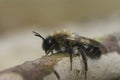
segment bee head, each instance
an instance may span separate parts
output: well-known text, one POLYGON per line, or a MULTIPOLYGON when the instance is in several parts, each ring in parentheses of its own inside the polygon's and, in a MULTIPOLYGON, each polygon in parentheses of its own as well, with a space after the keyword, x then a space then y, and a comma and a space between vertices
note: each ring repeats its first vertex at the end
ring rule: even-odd
POLYGON ((52 51, 55 47, 56 44, 54 39, 50 36, 46 38, 43 42, 42 47, 46 54, 49 54, 51 51, 52 53, 52 51))
POLYGON ((42 37, 39 33, 33 31, 34 35, 40 37, 43 41, 42 47, 46 54, 49 54, 51 51, 52 53, 52 51, 55 47, 56 44, 54 39, 50 36, 49 36, 46 38, 42 37))

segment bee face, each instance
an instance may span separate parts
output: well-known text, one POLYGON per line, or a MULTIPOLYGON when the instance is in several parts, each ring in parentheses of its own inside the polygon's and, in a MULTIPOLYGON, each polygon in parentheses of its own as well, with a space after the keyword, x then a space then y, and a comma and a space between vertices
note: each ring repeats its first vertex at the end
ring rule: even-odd
POLYGON ((55 48, 55 40, 51 37, 50 36, 48 37, 43 41, 43 46, 42 44, 43 49, 47 55, 48 54, 55 48))

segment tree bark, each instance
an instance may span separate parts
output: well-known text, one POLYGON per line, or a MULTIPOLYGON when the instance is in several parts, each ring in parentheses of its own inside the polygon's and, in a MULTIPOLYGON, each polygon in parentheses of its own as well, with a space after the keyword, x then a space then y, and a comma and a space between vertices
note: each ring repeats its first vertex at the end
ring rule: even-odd
POLYGON ((43 78, 54 71, 54 67, 57 63, 59 61, 64 57, 65 57, 65 55, 55 54, 57 55, 47 56, 43 56, 42 58, 34 60, 35 61, 28 61, 18 66, 5 70, 0 72, 0 80, 7 80, 5 79, 12 80, 43 80, 43 78))

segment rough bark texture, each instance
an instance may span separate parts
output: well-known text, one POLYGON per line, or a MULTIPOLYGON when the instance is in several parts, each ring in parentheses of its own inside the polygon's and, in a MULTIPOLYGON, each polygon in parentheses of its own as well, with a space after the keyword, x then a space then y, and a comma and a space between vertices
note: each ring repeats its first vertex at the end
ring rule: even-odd
POLYGON ((18 66, 5 70, 0 72, 0 80, 7 80, 5 79, 12 80, 16 80, 18 79, 16 78, 21 78, 17 80, 42 80, 44 79, 42 78, 53 72, 54 70, 53 71, 53 66, 65 56, 58 54, 55 55, 43 57, 39 59, 32 61, 28 61, 18 66))
MULTIPOLYGON (((57 71, 60 76, 61 80, 82 80, 84 79, 83 76, 81 76, 83 72, 81 69, 81 63, 79 64, 80 61, 79 61, 78 57, 75 57, 73 60, 73 71, 70 71, 69 60, 69 58, 67 54, 62 54, 62 53, 60 54, 56 54, 49 56, 43 56, 42 58, 32 61, 28 61, 18 66, 5 70, 0 72, 0 80, 58 80, 57 76, 55 75, 54 71, 57 71)), ((101 58, 101 60, 95 60, 91 62, 91 60, 88 61, 89 67, 90 67, 88 73, 88 80, 119 80, 120 78, 120 68, 117 67, 120 66, 120 64, 118 65, 115 64, 120 61, 119 58, 120 60, 119 52, 120 54, 120 34, 117 33, 117 34, 110 35, 104 38, 100 39, 100 40, 107 49, 110 55, 106 55, 101 58), (109 52, 116 51, 118 53, 111 53, 109 52), (109 58, 112 56, 109 56, 115 54, 113 58, 109 58), (111 62, 111 63, 109 66, 108 63, 111 62), (116 71, 116 69, 117 69, 119 70, 116 71), (105 62, 105 67, 104 65, 105 62), (102 64, 102 68, 101 66, 102 64), (113 67, 111 67, 112 65, 113 67), (112 68, 112 70, 110 69, 112 68), (115 71, 114 69, 115 68, 115 71)))

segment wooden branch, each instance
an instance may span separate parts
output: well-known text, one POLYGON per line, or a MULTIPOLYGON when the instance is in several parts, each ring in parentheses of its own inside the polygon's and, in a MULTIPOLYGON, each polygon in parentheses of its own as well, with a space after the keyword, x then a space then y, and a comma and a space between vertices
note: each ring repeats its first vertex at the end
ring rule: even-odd
POLYGON ((12 80, 43 80, 43 78, 54 71, 53 66, 56 66, 54 65, 64 57, 66 56, 64 55, 65 56, 58 54, 55 55, 43 57, 39 59, 32 61, 28 61, 23 64, 20 65, 6 70, 0 72, 0 80, 7 80, 5 79, 12 80))
MULTIPOLYGON (((79 56, 78 58, 77 56, 73 58, 73 69, 71 72, 70 67, 69 55, 65 54, 59 53, 61 54, 56 54, 49 56, 43 56, 42 58, 32 61, 28 61, 18 66, 5 70, 0 72, 0 80, 58 80, 59 75, 60 76, 60 80, 83 80, 84 78, 83 70, 81 64, 82 64, 79 56)), ((120 63, 120 54, 119 56, 120 50, 120 39, 119 35, 114 34, 106 37, 101 40, 101 41, 105 46, 108 49, 109 53, 105 55, 101 55, 103 56, 98 60, 94 60, 88 59, 88 75, 87 73, 88 78, 86 79, 91 80, 116 80, 120 79, 120 67, 119 69, 120 63), (118 52, 113 52, 113 51, 117 51, 118 52)))

